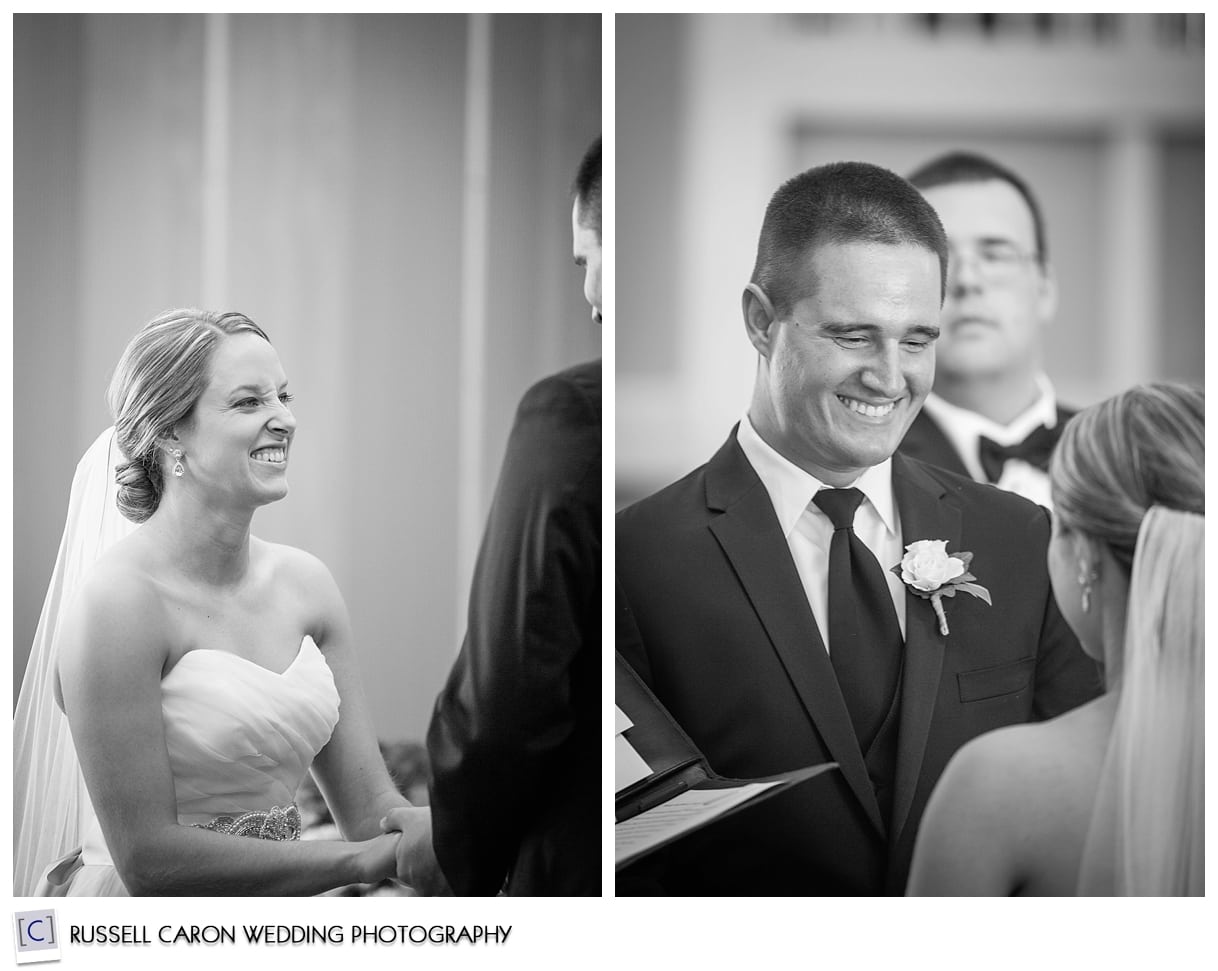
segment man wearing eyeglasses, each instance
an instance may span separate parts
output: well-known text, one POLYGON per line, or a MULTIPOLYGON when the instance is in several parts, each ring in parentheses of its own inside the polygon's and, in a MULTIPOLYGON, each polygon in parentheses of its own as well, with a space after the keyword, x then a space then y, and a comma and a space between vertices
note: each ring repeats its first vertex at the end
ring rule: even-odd
POLYGON ((981 482, 989 482, 1047 507, 1051 504, 1046 469, 1050 454, 1071 411, 1059 408, 1042 364, 1042 336, 1057 307, 1056 285, 1048 259, 1043 218, 1033 193, 1019 176, 989 159, 972 153, 953 152, 927 162, 908 178, 938 212, 949 242, 949 280, 942 312, 933 389, 902 443, 901 452, 981 482))
POLYGON ((617 514, 618 649, 715 769, 727 777, 758 778, 830 761, 838 768, 675 842, 616 885, 617 894, 660 891, 677 895, 868 895, 903 892, 921 814, 943 768, 961 745, 985 731, 1063 713, 1099 692, 1098 674, 1063 621, 1050 589, 1045 556, 1050 521, 1042 507, 895 453, 932 383, 949 245, 933 207, 907 181, 872 164, 841 162, 809 169, 778 187, 765 211, 752 275, 742 294, 743 327, 756 355, 753 394, 745 414, 707 464, 617 514), (958 552, 986 597, 943 591, 952 601, 939 616, 915 561, 921 552, 944 559, 958 552))

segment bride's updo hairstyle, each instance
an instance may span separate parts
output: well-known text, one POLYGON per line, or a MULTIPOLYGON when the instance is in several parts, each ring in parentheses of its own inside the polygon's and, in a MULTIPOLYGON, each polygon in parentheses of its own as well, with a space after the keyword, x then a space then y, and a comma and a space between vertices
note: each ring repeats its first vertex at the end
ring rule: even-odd
POLYGON ((1059 525, 1104 542, 1127 573, 1131 570, 1142 518, 1153 505, 1204 516, 1204 392, 1200 388, 1174 383, 1151 383, 1132 388, 1083 411, 1069 421, 1054 452, 1050 470, 1052 500, 1059 525))
POLYGON ((270 342, 265 332, 245 315, 236 312, 222 313, 192 309, 173 309, 159 315, 144 326, 126 347, 112 378, 107 397, 114 419, 116 441, 128 460, 116 465, 117 507, 126 518, 140 524, 149 518, 160 504, 167 458, 162 439, 181 421, 189 417, 209 381, 212 356, 218 344, 227 335, 249 331, 270 342))
POLYGON ((1128 583, 1123 617, 1100 606, 1105 688, 1116 694, 1112 725, 1096 784, 1091 819, 1083 842, 1077 889, 1079 895, 1175 896, 1204 894, 1205 767, 1204 394, 1200 388, 1159 382, 1133 388, 1078 414, 1066 426, 1049 469, 1056 524, 1106 546, 1128 583))

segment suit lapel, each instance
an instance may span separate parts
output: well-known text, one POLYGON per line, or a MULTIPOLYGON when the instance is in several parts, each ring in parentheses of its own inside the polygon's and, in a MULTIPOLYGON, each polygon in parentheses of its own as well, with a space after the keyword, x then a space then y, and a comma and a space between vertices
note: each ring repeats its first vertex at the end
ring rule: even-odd
POLYGON ((900 448, 902 454, 969 478, 971 475, 958 451, 935 420, 923 409, 915 418, 900 448))
MULTIPOLYGON (((946 642, 929 601, 907 591, 905 656, 902 680, 899 739, 894 790, 892 842, 896 842, 908 817, 916 791, 939 687, 946 642)), ((961 532, 961 516, 958 507, 950 501, 944 489, 921 468, 898 454, 893 457, 893 487, 900 516, 903 545, 925 539, 947 539, 949 552, 958 552, 961 532)))
POLYGON ((709 526, 735 571, 799 697, 843 775, 879 832, 883 832, 880 812, 857 740, 830 661, 767 491, 738 446, 734 432, 707 466, 707 501, 711 509, 722 513, 709 526))

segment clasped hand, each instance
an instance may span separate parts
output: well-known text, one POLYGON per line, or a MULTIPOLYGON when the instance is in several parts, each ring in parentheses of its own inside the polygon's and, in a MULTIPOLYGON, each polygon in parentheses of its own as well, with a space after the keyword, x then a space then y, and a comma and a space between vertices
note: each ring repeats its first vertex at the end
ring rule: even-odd
POLYGON ((414 889, 418 894, 428 896, 451 895, 451 891, 436 859, 431 841, 431 817, 429 808, 404 806, 393 809, 381 821, 381 828, 386 833, 397 832, 401 835, 396 845, 397 879, 414 889))

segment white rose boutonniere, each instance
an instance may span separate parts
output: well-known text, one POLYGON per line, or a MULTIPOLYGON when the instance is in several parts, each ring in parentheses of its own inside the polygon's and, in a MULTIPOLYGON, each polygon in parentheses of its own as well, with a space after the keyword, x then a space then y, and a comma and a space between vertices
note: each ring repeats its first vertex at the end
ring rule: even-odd
POLYGON ((963 591, 979 598, 989 605, 993 604, 987 588, 975 583, 976 578, 967 570, 974 555, 970 552, 946 553, 946 540, 922 540, 907 545, 905 555, 900 563, 891 568, 913 593, 930 601, 938 618, 941 635, 948 636, 949 630, 942 602, 942 597, 954 597, 957 591, 963 591))

